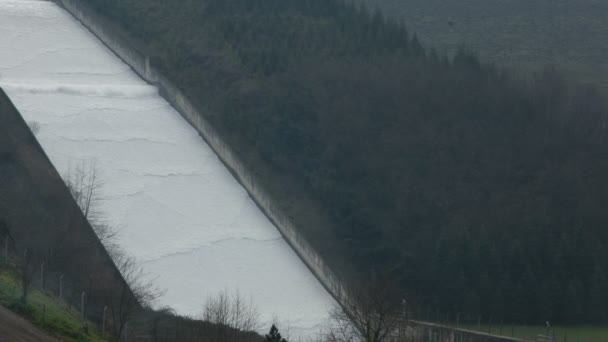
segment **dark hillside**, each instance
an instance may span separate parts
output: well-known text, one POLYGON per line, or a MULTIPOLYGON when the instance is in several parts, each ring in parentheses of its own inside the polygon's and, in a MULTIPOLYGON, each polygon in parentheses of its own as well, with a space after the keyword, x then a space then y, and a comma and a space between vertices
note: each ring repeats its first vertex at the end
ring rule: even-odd
POLYGON ((210 120, 240 154, 334 268, 350 276, 366 277, 371 271, 387 273, 399 280, 404 294, 424 310, 432 307, 455 315, 458 311, 508 321, 607 322, 608 297, 603 290, 608 287, 608 210, 608 181, 607 106, 595 88, 570 83, 550 68, 522 82, 462 51, 449 59, 431 50, 424 50, 417 38, 406 31, 404 26, 336 0, 211 0, 172 2, 128 0, 83 0, 126 36, 207 112, 210 120), (358 272, 348 272, 343 266, 348 260, 358 272))

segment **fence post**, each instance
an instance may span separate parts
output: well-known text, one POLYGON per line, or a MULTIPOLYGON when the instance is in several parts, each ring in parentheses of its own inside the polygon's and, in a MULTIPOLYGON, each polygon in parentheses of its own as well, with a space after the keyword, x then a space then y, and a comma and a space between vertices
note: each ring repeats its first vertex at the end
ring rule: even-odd
POLYGON ((85 317, 84 309, 85 307, 85 291, 83 291, 81 295, 81 320, 84 327, 85 317))
POLYGON ((126 322, 125 325, 124 330, 125 342, 128 342, 128 322, 126 322))
POLYGON ((45 283, 44 274, 45 262, 42 262, 41 267, 41 286, 42 290, 45 290, 45 283))
POLYGON ((63 275, 62 273, 59 277, 59 299, 62 300, 63 298, 63 289, 62 285, 63 281, 63 275))
POLYGON ((8 256, 9 244, 9 240, 8 236, 5 236, 4 243, 4 256, 7 261, 8 261, 8 256))
POLYGON ((399 339, 401 342, 404 338, 404 332, 406 324, 406 300, 404 299, 402 299, 402 316, 400 321, 398 335, 399 335, 399 339))
POLYGON ((105 337, 105 330, 106 318, 107 306, 104 306, 103 310, 102 321, 102 337, 105 337))

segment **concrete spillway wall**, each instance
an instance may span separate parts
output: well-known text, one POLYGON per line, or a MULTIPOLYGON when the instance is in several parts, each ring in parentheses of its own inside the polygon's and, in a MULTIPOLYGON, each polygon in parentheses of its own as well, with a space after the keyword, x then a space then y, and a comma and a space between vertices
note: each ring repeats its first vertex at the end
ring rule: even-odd
POLYGON ((223 140, 217 132, 209 123, 201 111, 180 91, 178 87, 161 74, 150 62, 149 58, 137 50, 129 43, 121 38, 84 4, 76 0, 54 0, 77 19, 102 42, 137 73, 141 78, 158 87, 160 95, 167 101, 193 126, 248 193, 253 200, 276 227, 287 242, 325 288, 339 303, 344 303, 347 295, 347 289, 345 285, 330 269, 317 252, 298 231, 293 223, 279 208, 274 201, 261 187, 236 154, 223 140))

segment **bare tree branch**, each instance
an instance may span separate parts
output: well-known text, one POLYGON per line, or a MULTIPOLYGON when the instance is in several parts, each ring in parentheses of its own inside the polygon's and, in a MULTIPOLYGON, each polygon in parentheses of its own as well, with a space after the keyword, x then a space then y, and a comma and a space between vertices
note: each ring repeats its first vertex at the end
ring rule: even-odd
POLYGON ((208 298, 203 313, 203 320, 218 325, 218 336, 215 337, 219 341, 242 341, 246 332, 255 331, 260 329, 261 325, 258 319, 259 314, 251 299, 247 300, 238 291, 231 295, 226 291, 222 291, 217 296, 208 298))
POLYGON ((364 287, 352 292, 346 301, 342 303, 342 307, 335 308, 330 314, 330 323, 324 335, 327 342, 352 342, 356 341, 373 342, 382 342, 391 338, 397 331, 401 322, 399 303, 396 289, 388 281, 372 281, 364 287))

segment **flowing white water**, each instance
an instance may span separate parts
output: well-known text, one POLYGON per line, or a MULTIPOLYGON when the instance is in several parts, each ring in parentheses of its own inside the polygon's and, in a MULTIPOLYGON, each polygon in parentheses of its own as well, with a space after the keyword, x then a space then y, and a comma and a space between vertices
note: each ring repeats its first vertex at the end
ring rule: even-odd
POLYGON ((251 297, 260 312, 265 331, 273 319, 289 323, 293 337, 311 337, 322 326, 334 301, 308 270, 193 128, 157 94, 157 90, 140 79, 127 66, 66 12, 49 1, 0 0, 0 83, 27 120, 40 123, 38 139, 58 170, 66 174, 70 164, 83 160, 95 160, 104 182, 102 209, 111 224, 120 228, 119 244, 142 262, 146 270, 167 293, 158 304, 171 306, 180 314, 199 316, 206 298, 225 290, 232 290, 251 297))

